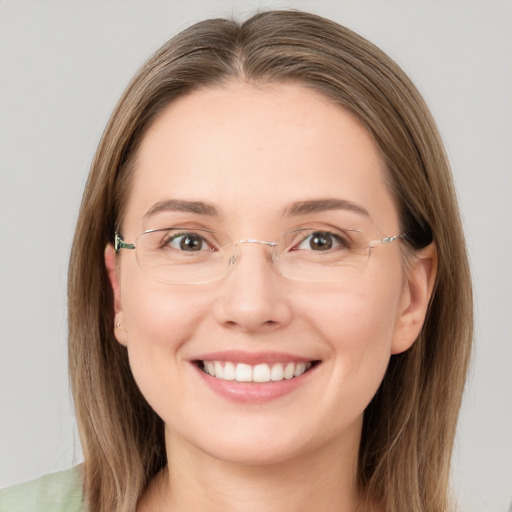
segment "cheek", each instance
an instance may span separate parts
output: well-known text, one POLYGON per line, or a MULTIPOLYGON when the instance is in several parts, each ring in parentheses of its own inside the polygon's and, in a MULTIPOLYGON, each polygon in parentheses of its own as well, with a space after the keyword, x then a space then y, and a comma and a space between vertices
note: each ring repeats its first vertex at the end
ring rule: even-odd
POLYGON ((396 309, 389 307, 389 302, 384 304, 359 295, 353 294, 338 298, 336 306, 331 305, 324 310, 325 320, 322 329, 325 339, 330 345, 330 349, 334 352, 336 364, 336 371, 343 374, 343 380, 354 383, 368 379, 371 387, 378 382, 383 375, 388 363, 391 352, 391 347, 396 309))
POLYGON ((183 348, 194 335, 200 324, 200 319, 208 309, 206 303, 201 305, 201 296, 181 288, 174 291, 167 286, 150 282, 144 278, 138 279, 132 275, 121 288, 123 319, 127 334, 126 343, 132 373, 143 395, 158 412, 158 404, 172 399, 167 390, 180 388, 182 382, 181 375, 183 358, 183 348))
POLYGON ((141 289, 131 288, 130 293, 123 294, 123 310, 128 336, 128 344, 135 345, 143 344, 148 349, 153 346, 165 346, 170 349, 178 347, 197 326, 197 310, 194 306, 198 302, 188 301, 182 296, 178 297, 167 290, 151 290, 146 284, 141 289))
POLYGON ((380 345, 390 348, 394 330, 399 313, 401 282, 399 278, 392 283, 386 282, 379 285, 369 278, 364 282, 359 281, 356 285, 346 286, 343 290, 321 291, 317 295, 311 294, 306 301, 302 302, 301 308, 304 314, 309 318, 309 322, 322 332, 334 349, 345 349, 351 352, 364 354, 365 350, 380 345))
POLYGON ((307 301, 309 306, 302 302, 302 314, 308 318, 308 322, 319 333, 331 356, 332 378, 338 384, 334 387, 334 392, 351 402, 357 402, 356 409, 364 409, 378 388, 388 366, 396 323, 398 319, 402 285, 400 271, 379 280, 371 277, 358 281, 357 285, 346 286, 343 291, 322 292, 322 297, 312 294, 307 301))
POLYGON ((126 327, 129 348, 141 346, 148 351, 158 347, 166 347, 170 350, 179 346, 196 327, 201 308, 201 298, 191 287, 181 286, 174 287, 147 279, 141 272, 134 258, 122 261, 120 276, 120 294, 123 317, 123 323, 126 327))

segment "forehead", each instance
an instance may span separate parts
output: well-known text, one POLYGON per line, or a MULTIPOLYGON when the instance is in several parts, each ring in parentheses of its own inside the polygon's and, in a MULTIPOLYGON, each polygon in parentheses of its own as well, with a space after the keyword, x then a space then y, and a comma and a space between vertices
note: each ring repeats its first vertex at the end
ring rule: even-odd
POLYGON ((318 93, 304 87, 292 84, 272 84, 259 87, 242 82, 226 86, 199 90, 177 100, 160 113, 147 132, 139 149, 134 178, 128 200, 124 224, 139 229, 144 216, 155 204, 172 199, 202 201, 214 205, 221 215, 232 218, 273 219, 294 202, 323 198, 339 198, 359 204, 370 212, 370 217, 381 222, 384 213, 389 217, 387 221, 396 223, 395 209, 389 192, 383 181, 386 170, 377 148, 368 132, 354 116, 318 93))

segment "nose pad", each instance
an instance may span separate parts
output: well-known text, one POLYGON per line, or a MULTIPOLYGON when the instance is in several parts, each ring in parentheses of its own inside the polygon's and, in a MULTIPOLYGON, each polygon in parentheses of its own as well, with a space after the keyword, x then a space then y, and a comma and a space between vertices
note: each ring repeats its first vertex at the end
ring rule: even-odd
POLYGON ((274 249, 279 243, 274 242, 257 240, 253 239, 248 239, 246 240, 241 240, 233 244, 233 251, 232 255, 228 258, 228 273, 232 272, 233 268, 240 258, 240 246, 243 244, 258 244, 266 246, 269 248, 267 256, 267 261, 272 264, 275 268, 277 270, 276 264, 277 260, 274 249))
POLYGON ((226 326, 234 327, 247 332, 253 332, 272 329, 285 325, 291 320, 292 314, 288 298, 283 289, 283 283, 276 274, 276 270, 273 266, 273 257, 271 248, 277 244, 273 242, 266 242, 255 240, 242 240, 237 243, 234 251, 229 260, 230 269, 227 277, 222 283, 223 288, 214 307, 214 313, 218 321, 226 326), (247 247, 242 256, 240 248, 241 244, 258 244, 267 246, 259 250, 256 246, 251 249, 247 247))

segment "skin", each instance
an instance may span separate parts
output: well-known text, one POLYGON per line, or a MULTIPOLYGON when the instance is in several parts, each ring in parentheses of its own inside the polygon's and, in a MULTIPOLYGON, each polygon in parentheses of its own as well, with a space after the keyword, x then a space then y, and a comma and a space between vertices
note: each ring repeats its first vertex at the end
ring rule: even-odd
MULTIPOLYGON (((363 412, 383 378, 390 356, 408 349, 421 329, 435 277, 435 251, 432 246, 413 256, 405 271, 403 252, 397 242, 375 248, 361 276, 341 284, 293 281, 277 273, 269 261, 267 247, 245 243, 234 269, 223 279, 214 283, 188 286, 171 285, 149 280, 140 270, 133 251, 121 251, 117 256, 109 244, 104 257, 114 291, 118 341, 127 347, 133 374, 144 396, 164 422, 170 471, 158 474, 141 501, 139 511, 169 507, 173 510, 234 510, 353 511, 358 504, 356 468, 363 412), (296 389, 275 400, 242 404, 219 395, 206 384, 192 360, 199 355, 225 350, 253 353, 284 352, 320 362, 296 389)), ((160 114, 142 141, 122 228, 123 239, 132 243, 145 229, 185 223, 226 233, 234 240, 246 239, 273 240, 282 232, 310 221, 332 224, 348 217, 378 238, 400 233, 397 209, 383 178, 387 172, 370 135, 352 115, 317 93, 297 85, 276 84, 261 86, 236 83, 226 86, 197 91, 172 103, 160 114), (369 216, 334 210, 297 217, 282 216, 293 202, 335 197, 349 200, 367 209, 369 216), (216 217, 180 212, 162 212, 149 218, 144 216, 156 203, 171 199, 206 201, 220 213, 216 217)))

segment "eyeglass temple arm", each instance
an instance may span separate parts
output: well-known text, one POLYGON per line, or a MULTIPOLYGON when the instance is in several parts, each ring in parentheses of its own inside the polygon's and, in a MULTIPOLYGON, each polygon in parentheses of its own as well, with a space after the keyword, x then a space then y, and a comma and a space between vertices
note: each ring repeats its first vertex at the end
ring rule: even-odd
POLYGON ((379 240, 374 240, 370 242, 370 245, 379 244, 387 244, 392 242, 399 238, 404 238, 405 240, 406 235, 404 234, 398 234, 393 236, 385 237, 379 240))
POLYGON ((135 244, 130 244, 123 241, 120 235, 116 232, 115 234, 114 243, 114 249, 116 253, 121 249, 127 249, 134 250, 135 248, 135 244))

